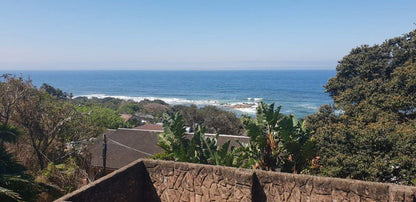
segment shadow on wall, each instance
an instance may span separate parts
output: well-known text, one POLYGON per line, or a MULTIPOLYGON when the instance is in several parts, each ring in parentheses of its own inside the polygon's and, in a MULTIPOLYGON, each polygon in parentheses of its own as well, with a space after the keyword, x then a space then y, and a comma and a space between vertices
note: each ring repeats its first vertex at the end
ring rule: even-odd
POLYGON ((161 201, 157 193, 156 189, 153 184, 147 169, 145 169, 144 164, 142 164, 144 169, 143 168, 142 184, 142 190, 144 191, 138 191, 141 192, 143 199, 142 201, 150 201, 159 202, 161 201))
POLYGON ((262 187, 258 178, 255 172, 253 175, 253 176, 252 197, 253 201, 267 201, 267 197, 265 192, 264 191, 263 187, 262 187))
POLYGON ((137 161, 110 174, 61 198, 55 201, 153 201, 160 202, 160 198, 157 194, 156 189, 153 185, 148 172, 142 161, 137 161))

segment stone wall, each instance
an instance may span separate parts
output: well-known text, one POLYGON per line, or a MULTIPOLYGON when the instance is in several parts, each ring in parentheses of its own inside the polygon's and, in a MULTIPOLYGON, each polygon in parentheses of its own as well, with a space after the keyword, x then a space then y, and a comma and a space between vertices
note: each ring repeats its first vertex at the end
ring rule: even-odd
POLYGON ((156 189, 158 195, 162 201, 211 201, 239 201, 246 202, 251 201, 252 178, 252 173, 250 170, 197 164, 181 163, 175 163, 167 161, 159 161, 143 160, 144 164, 149 172, 153 185, 156 189))
POLYGON ((366 182, 362 181, 291 174, 232 168, 206 165, 142 159, 134 162, 125 167, 106 176, 97 181, 59 199, 58 201, 183 201, 416 201, 416 187, 402 186, 391 184, 366 182))

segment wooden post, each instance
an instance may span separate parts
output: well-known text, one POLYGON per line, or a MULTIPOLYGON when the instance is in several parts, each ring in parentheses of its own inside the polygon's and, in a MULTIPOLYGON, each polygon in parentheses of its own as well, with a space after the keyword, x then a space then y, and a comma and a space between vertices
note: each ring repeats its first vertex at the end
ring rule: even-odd
POLYGON ((106 166, 106 162, 107 146, 107 140, 105 132, 103 135, 103 148, 102 152, 103 162, 103 175, 105 175, 106 166))

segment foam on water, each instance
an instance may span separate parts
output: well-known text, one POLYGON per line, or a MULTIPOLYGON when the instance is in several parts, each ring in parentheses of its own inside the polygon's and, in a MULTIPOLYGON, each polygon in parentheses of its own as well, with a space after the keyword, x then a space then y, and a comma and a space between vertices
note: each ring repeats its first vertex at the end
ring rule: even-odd
POLYGON ((88 95, 84 95, 76 96, 77 97, 86 97, 89 99, 95 97, 100 99, 108 97, 120 99, 125 100, 132 100, 138 102, 145 100, 150 100, 152 101, 157 100, 161 100, 171 105, 187 105, 191 104, 200 105, 220 105, 221 103, 220 101, 216 100, 192 100, 180 98, 174 98, 154 97, 143 97, 137 96, 139 97, 130 96, 116 95, 96 94, 92 94, 88 95))
POLYGON ((302 108, 314 110, 318 110, 319 106, 314 105, 312 104, 306 103, 304 104, 299 104, 298 106, 302 108))
POLYGON ((243 114, 255 115, 257 111, 256 108, 257 107, 250 107, 248 108, 233 108, 232 111, 238 111, 243 114))
POLYGON ((248 114, 252 115, 256 113, 256 109, 258 105, 258 102, 239 102, 235 101, 231 102, 230 101, 210 100, 194 100, 179 98, 152 97, 139 97, 129 96, 117 95, 94 94, 85 95, 76 96, 73 98, 80 97, 86 97, 91 100, 93 97, 101 99, 109 97, 114 98, 125 100, 132 100, 138 102, 145 100, 150 100, 152 101, 157 100, 161 100, 171 105, 191 105, 193 104, 199 106, 199 107, 211 105, 226 109, 232 111, 238 111, 243 114, 248 114))
MULTIPOLYGON (((245 114, 250 115, 255 115, 257 111, 258 103, 264 99, 260 98, 247 98, 247 102, 235 100, 230 101, 224 100, 195 100, 180 98, 156 97, 148 97, 115 95, 97 94, 90 94, 88 95, 81 95, 75 97, 86 97, 90 99, 94 97, 101 99, 108 97, 120 99, 125 100, 132 100, 138 102, 145 100, 150 100, 152 101, 157 100, 161 100, 171 105, 195 105, 199 107, 208 106, 216 106, 223 109, 233 112, 239 115, 245 114)), ((308 110, 316 110, 320 107, 310 103, 302 103, 294 106, 297 108, 302 108, 308 110)), ((294 114, 295 112, 293 109, 286 106, 280 111, 285 114, 294 114)))

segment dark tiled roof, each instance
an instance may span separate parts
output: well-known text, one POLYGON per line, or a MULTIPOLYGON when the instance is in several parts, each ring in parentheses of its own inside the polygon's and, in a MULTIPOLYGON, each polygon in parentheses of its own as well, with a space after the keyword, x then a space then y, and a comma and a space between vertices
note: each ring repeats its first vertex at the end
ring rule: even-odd
MULTIPOLYGON (((151 156, 162 151, 157 145, 158 137, 158 132, 148 131, 129 129, 119 129, 117 130, 107 131, 107 160, 106 167, 111 168, 118 169, 139 158, 147 158, 151 156)), ((91 151, 91 164, 94 166, 102 166, 103 137, 99 137, 89 148, 90 153, 91 151)))
POLYGON ((133 115, 129 114, 120 114, 120 117, 125 121, 127 121, 132 118, 133 115))
MULTIPOLYGON (((106 167, 109 169, 118 169, 140 158, 147 158, 154 154, 162 152, 161 148, 157 146, 159 131, 138 129, 125 129, 121 128, 116 130, 109 130, 106 132, 107 138, 107 160, 106 167)), ((103 145, 103 137, 101 136, 88 147, 91 154, 91 165, 93 166, 102 167, 103 161, 102 155, 103 145)), ((231 140, 231 146, 238 147, 238 145, 234 140, 239 140, 240 142, 247 143, 249 139, 244 136, 220 135, 218 140, 219 145, 223 145, 226 141, 231 140)), ((204 134, 208 137, 215 137, 215 134, 204 134)), ((187 134, 188 138, 194 134, 187 134)))
MULTIPOLYGON (((229 140, 230 140, 230 147, 239 147, 239 144, 235 141, 239 140, 237 141, 244 143, 248 143, 249 141, 249 137, 245 136, 240 136, 228 135, 220 134, 218 138, 218 145, 222 145, 229 140)), ((206 137, 215 138, 216 134, 204 134, 206 137)), ((194 133, 189 133, 187 135, 189 139, 193 134, 194 133)))
POLYGON ((163 127, 162 125, 154 124, 147 124, 133 128, 135 129, 148 130, 163 131, 163 127))

